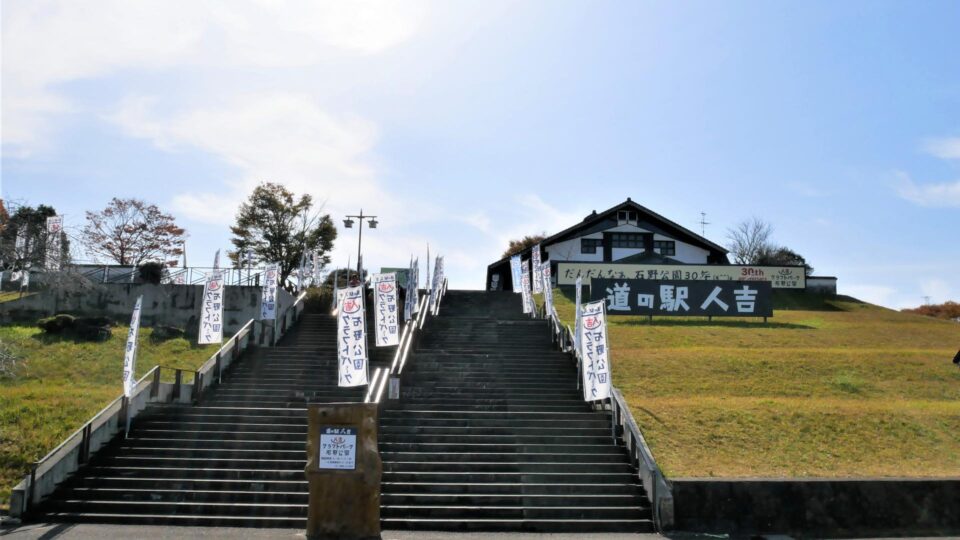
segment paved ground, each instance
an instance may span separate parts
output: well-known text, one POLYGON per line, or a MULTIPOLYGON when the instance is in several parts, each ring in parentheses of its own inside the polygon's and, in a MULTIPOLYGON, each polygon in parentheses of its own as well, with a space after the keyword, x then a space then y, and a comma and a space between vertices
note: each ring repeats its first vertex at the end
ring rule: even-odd
MULTIPOLYGON (((72 524, 32 524, 19 527, 0 527, 0 536, 5 540, 81 540, 130 539, 173 540, 199 538, 208 539, 253 539, 306 540, 302 530, 286 529, 221 528, 215 527, 196 527, 72 524)), ((599 533, 588 535, 577 533, 464 533, 409 531, 383 531, 382 540, 727 540, 729 536, 722 534, 672 534, 667 537, 653 534, 599 533)), ((767 535, 759 538, 767 540, 792 540, 790 536, 767 535)), ((913 540, 935 540, 917 537, 913 540)))
MULTIPOLYGON (((174 527, 152 526, 72 524, 32 524, 16 528, 0 528, 0 536, 5 540, 91 540, 148 538, 152 540, 168 540, 193 538, 216 539, 262 539, 305 540, 303 530, 196 527, 174 527)), ((610 540, 664 540, 661 536, 653 534, 633 534, 611 533, 588 535, 568 533, 460 533, 413 531, 383 531, 382 540, 581 540, 585 539, 610 540)))

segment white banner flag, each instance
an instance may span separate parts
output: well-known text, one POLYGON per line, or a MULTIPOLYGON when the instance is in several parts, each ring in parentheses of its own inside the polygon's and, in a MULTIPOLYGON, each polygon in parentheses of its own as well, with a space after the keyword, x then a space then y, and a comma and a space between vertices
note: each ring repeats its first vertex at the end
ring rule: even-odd
POLYGON ((532 248, 531 255, 533 276, 532 287, 532 292, 535 294, 539 294, 543 292, 541 269, 541 260, 540 245, 539 243, 532 248))
POLYGON ((59 271, 61 264, 61 236, 63 225, 63 220, 62 216, 51 216, 46 219, 46 224, 47 236, 45 266, 48 270, 55 271, 59 271))
POLYGON ((521 263, 521 280, 523 308, 523 313, 533 313, 534 307, 531 290, 530 289, 530 261, 526 260, 521 263))
POLYGON ((522 293, 522 282, 521 256, 518 254, 511 257, 510 261, 511 269, 513 293, 522 293))
POLYGON ((21 272, 21 289, 29 289, 30 270, 26 269, 21 272))
POLYGON ((338 301, 338 327, 337 336, 339 374, 338 387, 349 387, 360 386, 368 384, 368 361, 366 343, 364 297, 363 286, 345 288, 340 294, 338 301))
POLYGON ((399 345, 399 323, 400 319, 396 273, 385 273, 383 274, 374 274, 372 280, 374 295, 376 347, 399 345))
POLYGON ((554 312, 551 282, 551 268, 549 264, 543 264, 541 273, 544 286, 543 290, 546 309, 546 313, 551 314, 554 312))
POLYGON ((600 400, 609 397, 611 384, 609 354, 607 332, 605 321, 605 302, 601 300, 584 305, 581 316, 582 372, 584 392, 584 397, 586 401, 600 400))
POLYGON ((411 314, 419 313, 419 258, 418 257, 414 260, 413 269, 413 285, 412 290, 413 294, 412 303, 412 309, 411 314))
POLYGON ((142 300, 143 296, 141 294, 137 299, 131 318, 125 350, 123 369, 123 377, 124 395, 128 398, 132 398, 136 385, 136 379, 135 375, 136 365, 137 341, 141 315, 142 300))
POLYGON ((21 224, 18 230, 15 242, 15 254, 17 258, 25 259, 28 257, 27 248, 27 231, 25 225, 21 224))
POLYGON ((442 259, 439 255, 435 259, 433 279, 431 285, 428 303, 428 308, 429 312, 435 314, 436 312, 436 306, 438 295, 438 290, 441 284, 442 270, 441 271, 442 259))
POLYGON ((580 329, 582 309, 582 280, 579 276, 576 281, 575 306, 575 317, 574 340, 574 348, 579 353, 581 352, 580 341, 580 329))
POLYGON ((223 302, 224 282, 220 271, 215 271, 206 281, 202 299, 200 324, 198 344, 221 344, 223 336, 223 302))
POLYGON ((262 293, 261 302, 261 320, 276 320, 276 314, 279 265, 275 263, 266 266, 263 275, 262 293))
POLYGON ((415 284, 413 258, 411 257, 408 269, 407 281, 405 285, 406 292, 405 293, 404 312, 403 317, 405 322, 411 320, 413 316, 415 297, 414 282, 415 284))

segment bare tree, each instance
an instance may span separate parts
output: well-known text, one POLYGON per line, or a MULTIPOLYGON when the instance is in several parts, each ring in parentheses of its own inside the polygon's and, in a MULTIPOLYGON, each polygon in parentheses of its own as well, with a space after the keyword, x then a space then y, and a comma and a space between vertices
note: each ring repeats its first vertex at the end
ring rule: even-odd
POLYGON ((758 264, 765 255, 776 249, 770 240, 773 230, 772 225, 757 217, 754 217, 740 222, 728 230, 727 236, 729 241, 728 246, 737 264, 758 264))
POLYGON ((182 253, 182 242, 185 237, 185 230, 177 226, 173 216, 160 211, 157 206, 138 199, 125 199, 113 198, 103 211, 86 213, 87 222, 82 232, 82 238, 85 245, 90 252, 98 256, 102 256, 119 264, 138 266, 143 262, 152 261, 171 263, 182 253))

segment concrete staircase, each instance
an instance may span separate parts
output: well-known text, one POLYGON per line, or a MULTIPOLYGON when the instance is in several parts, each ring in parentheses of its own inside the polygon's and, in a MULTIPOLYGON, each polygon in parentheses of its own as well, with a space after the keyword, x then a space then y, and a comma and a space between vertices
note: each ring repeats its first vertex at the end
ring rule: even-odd
POLYGON ((205 394, 200 405, 155 405, 135 420, 128 439, 117 441, 99 454, 43 504, 40 520, 199 525, 305 527, 308 487, 304 476, 306 429, 306 402, 362 401, 367 387, 343 389, 337 387, 335 338, 336 320, 328 315, 304 314, 299 325, 272 348, 260 348, 224 375, 223 382, 205 394))
POLYGON ((438 318, 430 321, 405 374, 400 400, 381 413, 380 448, 384 463, 382 514, 383 529, 543 531, 653 531, 647 499, 624 449, 613 443, 609 413, 591 411, 576 386, 577 372, 568 355, 553 349, 547 324, 522 315, 519 294, 491 292, 448 291, 438 318))

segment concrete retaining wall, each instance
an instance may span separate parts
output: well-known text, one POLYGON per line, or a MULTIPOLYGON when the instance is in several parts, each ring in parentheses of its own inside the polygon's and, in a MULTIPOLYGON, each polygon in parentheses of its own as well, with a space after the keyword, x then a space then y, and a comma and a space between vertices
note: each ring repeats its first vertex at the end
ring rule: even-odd
POLYGON ((740 480, 673 479, 673 490, 676 530, 681 531, 740 534, 799 534, 805 537, 829 536, 833 537, 856 536, 944 535, 960 533, 960 477, 941 479, 747 479, 740 480))
MULTIPOLYGON (((32 322, 39 318, 61 313, 90 316, 108 316, 122 324, 127 323, 138 295, 143 294, 142 325, 149 326, 161 324, 185 328, 198 323, 203 285, 108 284, 98 284, 90 291, 67 293, 44 292, 13 301, 0 303, 0 317, 4 320, 23 320, 32 322)), ((224 314, 225 336, 235 334, 250 318, 259 318, 261 288, 249 286, 227 286, 225 290, 224 314)), ((278 290, 278 316, 293 303, 294 298, 285 291, 278 290)))

